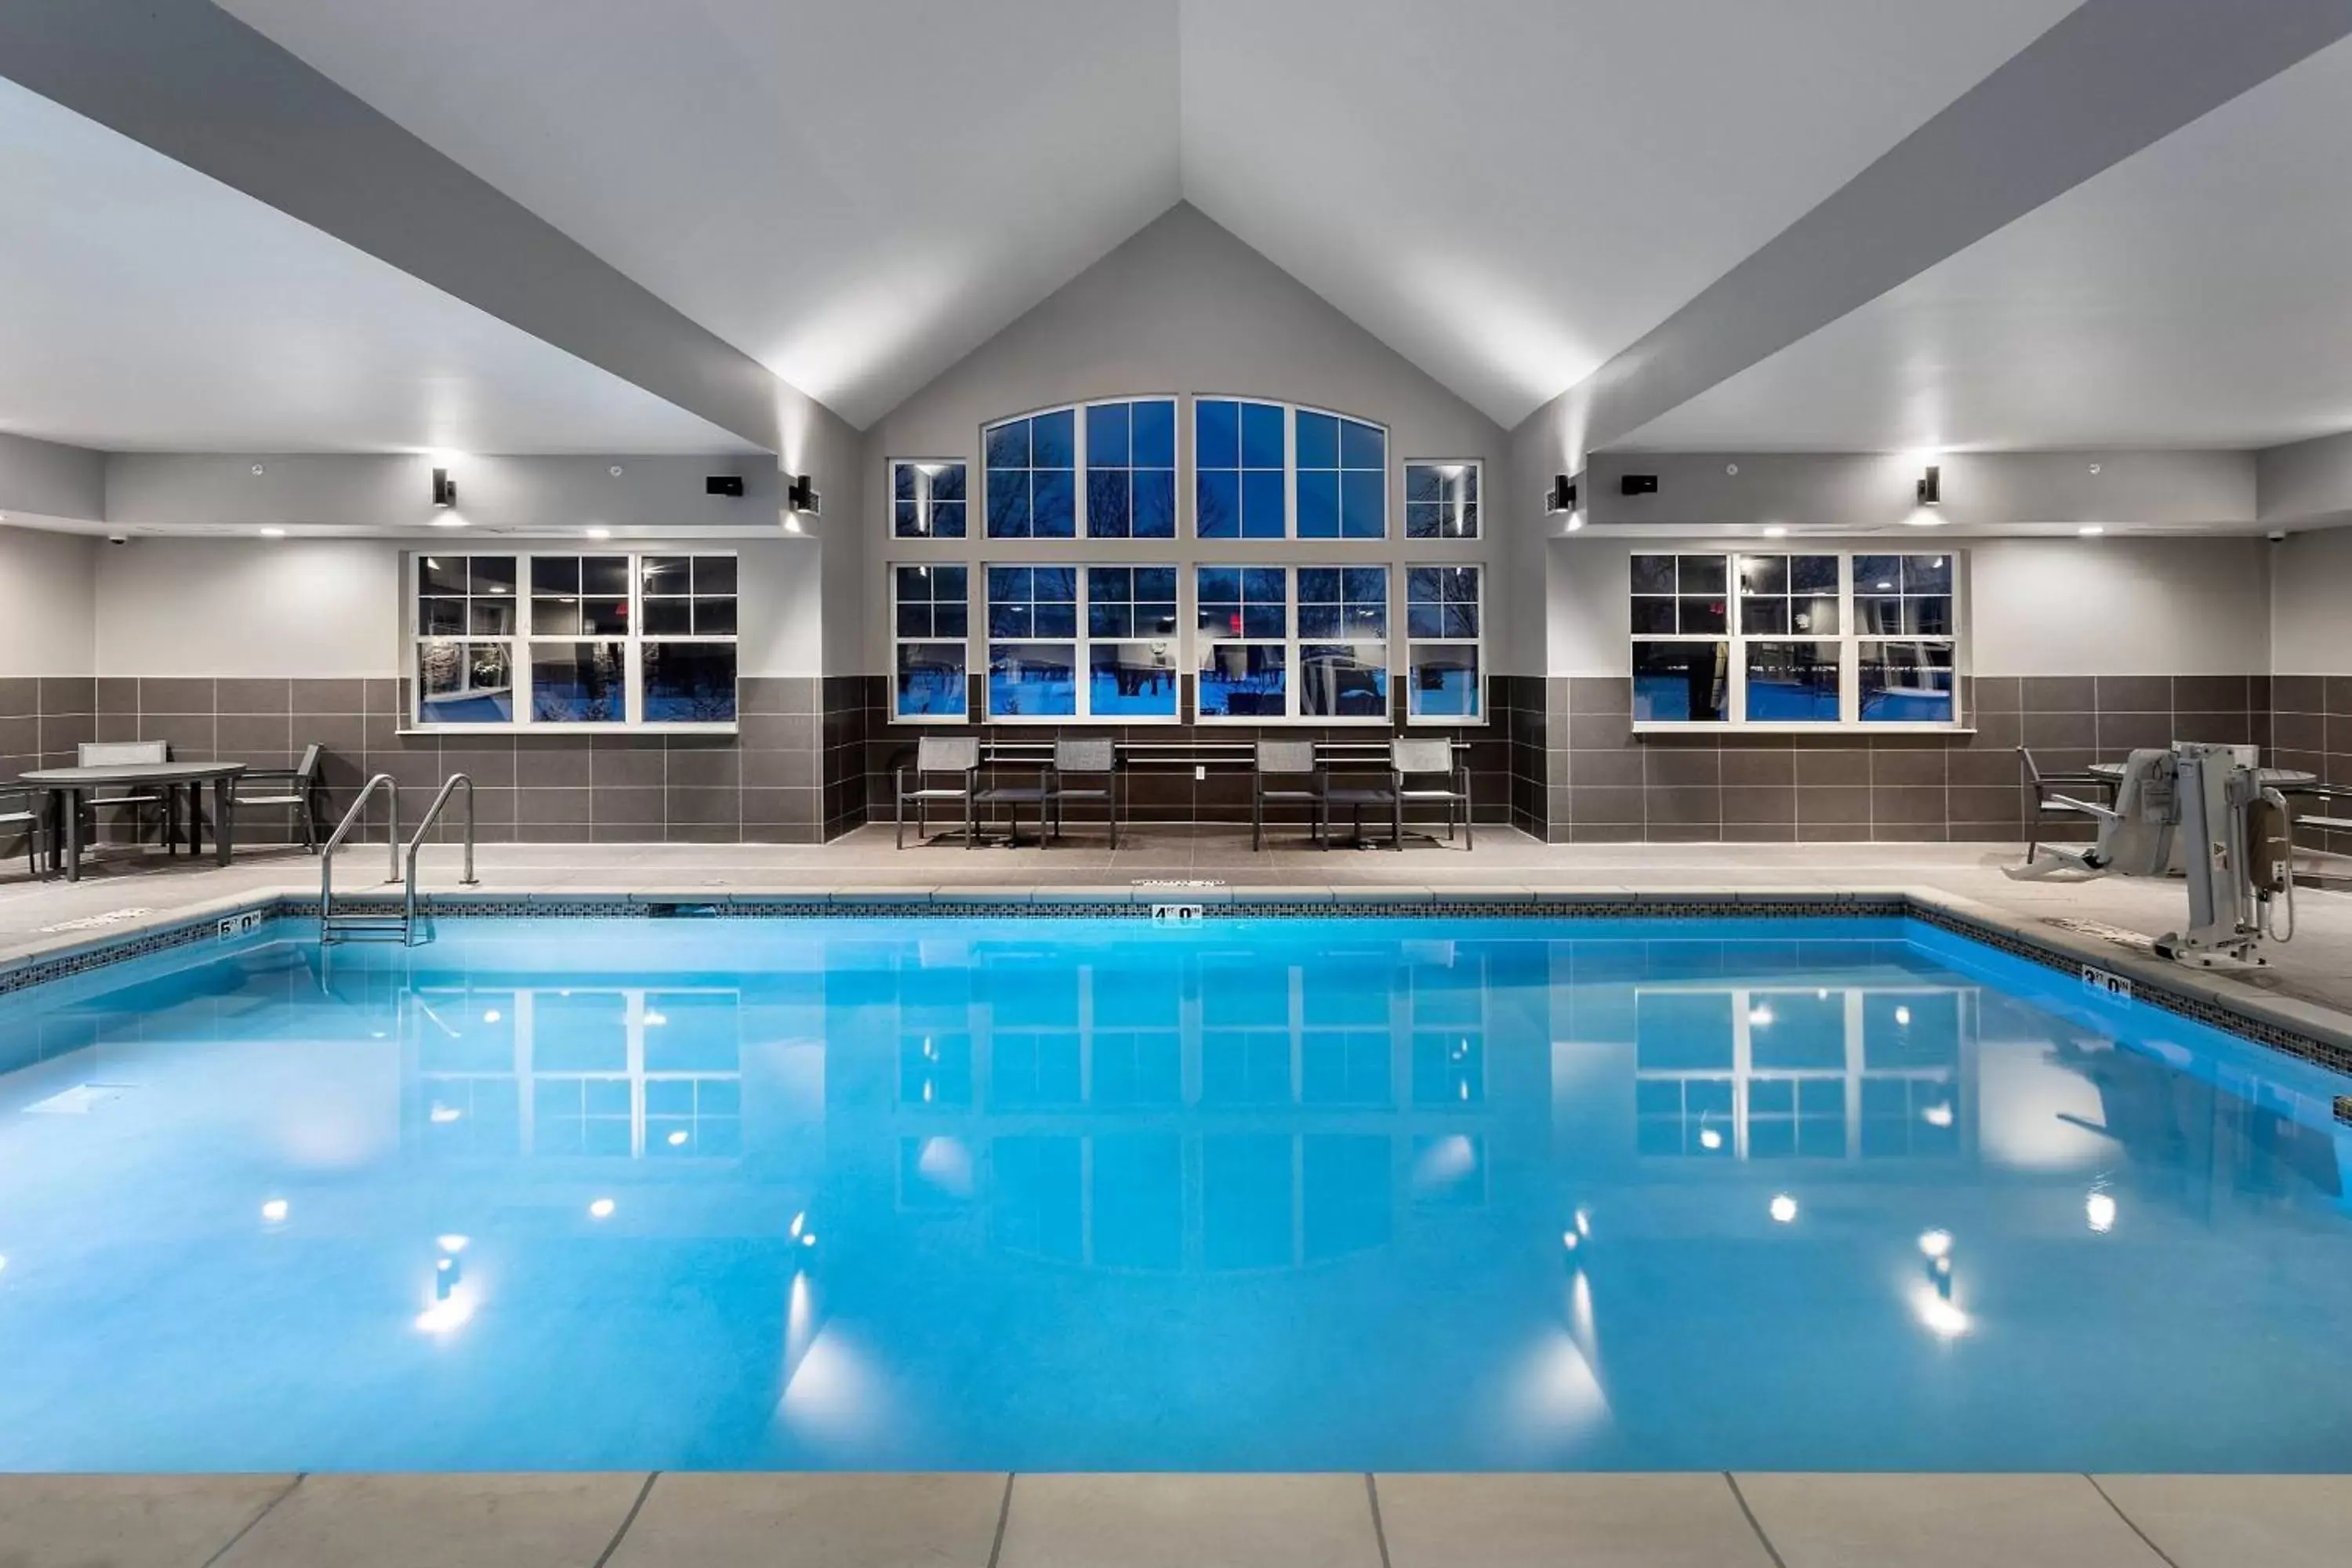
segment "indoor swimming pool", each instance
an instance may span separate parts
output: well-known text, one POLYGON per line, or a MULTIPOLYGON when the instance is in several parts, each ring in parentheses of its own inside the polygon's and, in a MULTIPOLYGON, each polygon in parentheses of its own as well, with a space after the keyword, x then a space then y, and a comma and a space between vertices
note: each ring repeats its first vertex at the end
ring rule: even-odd
POLYGON ((193 1470, 785 1468, 1091 1470, 1896 1469, 2310 1471, 2352 1469, 2352 1215, 2345 1193, 2352 1132, 2331 1111, 2352 1080, 1922 924, 1896 920, 1235 919, 1163 928, 1140 920, 445 920, 430 945, 320 947, 300 921, 126 963, 0 1003, 0 1470, 193 1470))

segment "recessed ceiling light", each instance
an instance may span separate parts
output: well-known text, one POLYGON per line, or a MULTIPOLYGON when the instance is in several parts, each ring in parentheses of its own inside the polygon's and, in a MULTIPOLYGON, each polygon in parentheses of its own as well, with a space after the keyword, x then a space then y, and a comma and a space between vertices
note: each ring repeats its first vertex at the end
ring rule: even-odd
POLYGON ((287 531, 280 527, 263 527, 257 531, 261 537, 268 539, 281 539, 285 537, 287 531))
POLYGON ((2078 535, 2084 537, 2092 537, 2103 534, 2105 531, 2104 525, 2093 524, 2085 524, 2077 529, 2078 535))
POLYGON ((592 540, 608 540, 612 535, 612 531, 609 528, 593 527, 585 531, 586 537, 592 540))
POLYGON ((1787 536, 1789 531, 1786 526, 1777 525, 1765 526, 1762 531, 1764 537, 1774 539, 1783 538, 1787 536))
POLYGON ((432 519, 429 525, 437 529, 460 529, 468 526, 466 519, 452 515, 443 515, 432 519))

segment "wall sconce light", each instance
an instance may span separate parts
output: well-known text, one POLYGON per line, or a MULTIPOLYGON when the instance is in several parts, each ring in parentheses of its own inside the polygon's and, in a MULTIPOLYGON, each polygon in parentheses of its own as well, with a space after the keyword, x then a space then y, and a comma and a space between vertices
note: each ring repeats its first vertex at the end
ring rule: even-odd
POLYGON ((813 475, 802 474, 793 477, 786 492, 787 510, 795 514, 814 517, 822 514, 822 498, 814 488, 813 475))
POLYGON ((1578 487, 1566 473, 1556 476, 1547 495, 1546 503, 1547 514, 1555 515, 1576 510, 1578 498, 1578 487))
POLYGON ((447 509, 456 506, 457 493, 456 483, 446 468, 434 468, 431 473, 431 498, 433 506, 439 509, 447 509))
POLYGON ((1940 467, 1936 465, 1930 465, 1926 468, 1924 475, 1916 483, 1916 501, 1920 507, 1935 507, 1940 505, 1940 467))

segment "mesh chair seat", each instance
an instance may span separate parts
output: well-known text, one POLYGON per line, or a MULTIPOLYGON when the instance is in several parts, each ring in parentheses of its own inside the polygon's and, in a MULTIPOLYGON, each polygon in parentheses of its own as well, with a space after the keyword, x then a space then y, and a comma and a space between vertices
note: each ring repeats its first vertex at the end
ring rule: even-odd
POLYGON ((1054 761, 1045 779, 1051 805, 1051 837, 1061 837, 1064 805, 1074 800, 1084 803, 1103 802, 1107 807, 1109 846, 1118 847, 1119 776, 1116 743, 1110 738, 1058 736, 1055 741, 1054 761), (1100 778, 1100 784, 1073 784, 1067 782, 1070 774, 1100 778))
POLYGON ((1314 840, 1318 847, 1328 847, 1328 778, 1312 742, 1262 740, 1256 742, 1253 787, 1253 848, 1263 848, 1265 804, 1268 802, 1305 801, 1313 805, 1314 840), (1274 780, 1304 780, 1303 784, 1277 784, 1274 780))
POLYGON ((1444 739, 1399 739, 1391 742, 1391 764, 1395 774, 1398 803, 1398 843, 1402 847, 1402 808, 1407 803, 1446 805, 1446 837, 1449 843, 1454 836, 1457 805, 1464 833, 1465 848, 1475 848, 1475 825, 1467 764, 1457 758, 1451 741, 1444 739), (1441 776, 1449 781, 1442 787, 1425 781, 1441 776))

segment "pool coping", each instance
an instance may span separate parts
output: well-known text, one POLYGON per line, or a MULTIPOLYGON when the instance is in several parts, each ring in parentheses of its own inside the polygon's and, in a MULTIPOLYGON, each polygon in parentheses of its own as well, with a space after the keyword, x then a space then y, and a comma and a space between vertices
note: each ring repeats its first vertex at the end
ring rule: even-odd
MULTIPOLYGON (((1524 886, 1093 886, 914 887, 831 885, 790 891, 440 892, 419 896, 420 913, 434 918, 692 919, 961 917, 1009 919, 1126 916, 1170 904, 1234 919, 1311 918, 1343 913, 1357 917, 1618 919, 1690 917, 1772 919, 1878 917, 1909 919, 2094 984, 2120 979, 2134 998, 2352 1078, 2352 1014, 2305 1000, 2262 992, 2223 974, 2191 970, 2091 931, 2038 923, 1959 895, 1907 889, 1680 889, 1655 893, 1600 889, 1549 890, 1524 886)), ((94 934, 65 933, 0 954, 0 997, 143 956, 243 934, 256 921, 317 919, 318 897, 276 889, 226 895, 94 934)), ((377 913, 400 910, 396 894, 348 894, 337 897, 338 911, 377 913)))

